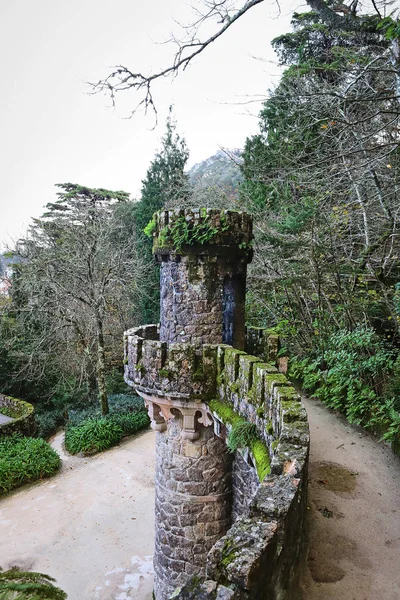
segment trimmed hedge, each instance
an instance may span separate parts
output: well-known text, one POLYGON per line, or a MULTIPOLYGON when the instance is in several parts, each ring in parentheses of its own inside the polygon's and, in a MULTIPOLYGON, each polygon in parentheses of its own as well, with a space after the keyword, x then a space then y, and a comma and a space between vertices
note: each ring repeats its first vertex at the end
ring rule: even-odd
POLYGON ((0 439, 0 495, 4 494, 24 484, 48 477, 55 473, 60 468, 61 460, 57 453, 42 439, 24 437, 19 434, 14 434, 0 439))

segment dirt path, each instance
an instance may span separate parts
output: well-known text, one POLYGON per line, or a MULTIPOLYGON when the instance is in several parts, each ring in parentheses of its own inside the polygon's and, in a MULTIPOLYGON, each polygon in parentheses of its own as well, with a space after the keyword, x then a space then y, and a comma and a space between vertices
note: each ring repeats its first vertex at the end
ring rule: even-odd
POLYGON ((62 471, 53 478, 25 488, 0 501, 0 566, 6 569, 16 564, 24 569, 42 572, 55 577, 59 586, 66 591, 70 600, 151 600, 153 584, 152 558, 154 534, 154 483, 155 440, 153 432, 147 432, 134 438, 127 439, 114 449, 90 458, 69 457, 61 450, 62 435, 57 435, 52 444, 63 457, 62 471))
POLYGON ((310 546, 306 569, 301 581, 302 595, 303 600, 400 600, 400 460, 396 458, 387 446, 378 442, 360 429, 352 426, 317 401, 305 399, 311 431, 311 450, 309 480, 309 503, 310 546))

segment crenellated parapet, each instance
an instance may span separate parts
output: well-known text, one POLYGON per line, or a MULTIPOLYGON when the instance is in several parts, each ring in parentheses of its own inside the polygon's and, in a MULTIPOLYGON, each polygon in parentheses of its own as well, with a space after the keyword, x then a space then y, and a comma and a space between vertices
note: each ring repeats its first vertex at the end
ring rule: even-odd
POLYGON ((151 226, 153 238, 153 253, 161 260, 168 260, 178 255, 201 255, 205 256, 214 255, 222 256, 234 254, 236 260, 241 258, 249 263, 253 254, 252 247, 253 236, 252 229, 252 218, 247 213, 229 210, 220 210, 207 208, 191 209, 178 209, 155 213, 151 226))
POLYGON ((216 389, 217 345, 206 344, 197 350, 191 343, 170 343, 159 340, 158 327, 154 324, 126 331, 124 335, 125 345, 125 380, 129 385, 133 385, 140 391, 156 394, 168 395, 172 398, 198 401, 214 397, 216 389))
POLYGON ((214 545, 208 554, 204 583, 192 580, 170 597, 179 600, 190 600, 200 597, 206 600, 214 600, 216 592, 232 600, 277 600, 286 597, 294 582, 304 539, 309 441, 309 431, 306 412, 297 393, 288 380, 273 364, 226 345, 220 345, 218 349, 217 384, 217 397, 208 403, 214 420, 214 431, 225 440, 239 423, 253 423, 256 432, 254 438, 235 452, 232 469, 232 526, 214 545))

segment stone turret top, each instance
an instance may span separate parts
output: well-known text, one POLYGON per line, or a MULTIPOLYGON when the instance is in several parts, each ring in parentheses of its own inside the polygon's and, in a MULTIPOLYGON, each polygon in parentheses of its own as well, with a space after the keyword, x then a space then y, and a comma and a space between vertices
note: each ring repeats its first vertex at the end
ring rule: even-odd
POLYGON ((188 255, 192 254, 213 255, 234 255, 245 259, 250 262, 253 254, 252 245, 253 236, 252 231, 252 217, 246 213, 229 210, 223 210, 206 208, 192 209, 179 209, 156 212, 147 228, 147 232, 153 234, 153 252, 159 260, 166 260, 169 255, 188 255))

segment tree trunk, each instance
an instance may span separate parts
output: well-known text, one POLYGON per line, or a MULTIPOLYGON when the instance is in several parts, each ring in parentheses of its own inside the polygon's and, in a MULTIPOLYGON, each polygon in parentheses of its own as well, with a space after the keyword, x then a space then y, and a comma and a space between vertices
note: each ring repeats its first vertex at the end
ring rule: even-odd
POLYGON ((97 337, 97 381, 102 415, 107 415, 109 412, 106 383, 106 376, 105 353, 104 343, 103 326, 102 320, 100 314, 96 311, 97 337))

